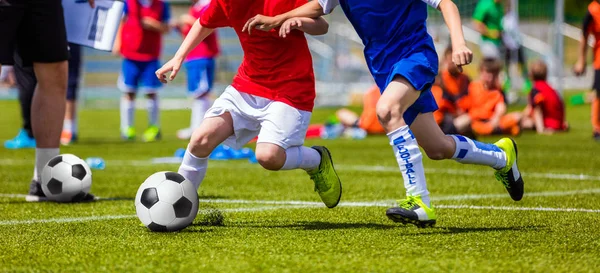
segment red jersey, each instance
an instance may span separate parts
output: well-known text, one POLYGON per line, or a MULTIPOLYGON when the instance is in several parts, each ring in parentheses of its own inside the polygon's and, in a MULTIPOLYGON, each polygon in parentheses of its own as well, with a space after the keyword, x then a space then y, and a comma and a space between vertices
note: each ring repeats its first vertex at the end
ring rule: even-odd
MULTIPOLYGON (((208 36, 196 47, 192 50, 186 58, 186 61, 201 59, 211 59, 216 57, 219 53, 219 48, 217 35, 215 30, 213 33, 208 36)), ((211 1, 209 0, 201 0, 191 7, 188 14, 195 18, 200 18, 202 14, 208 7, 211 1)), ((185 25, 181 30, 183 35, 187 36, 191 28, 191 25, 185 25)))
POLYGON ((120 51, 123 57, 130 60, 139 61, 151 61, 159 59, 160 53, 162 46, 162 34, 158 32, 144 29, 141 22, 143 17, 149 17, 162 22, 165 18, 169 16, 168 6, 160 0, 150 0, 151 4, 147 7, 139 3, 138 0, 126 0, 126 13, 127 17, 123 25, 121 33, 121 46, 120 51))
POLYGON ((232 83, 233 87, 242 92, 276 101, 282 102, 304 111, 312 111, 315 97, 315 82, 311 56, 306 39, 303 32, 294 29, 286 38, 279 37, 277 29, 267 32, 256 30, 252 31, 252 35, 241 31, 246 21, 257 14, 273 16, 289 11, 306 3, 306 0, 213 0, 200 18, 200 24, 207 28, 231 27, 235 30, 239 38, 244 54, 244 58, 232 83))
POLYGON ((529 102, 532 107, 541 107, 543 115, 544 127, 556 130, 566 130, 564 104, 561 98, 555 90, 545 81, 536 81, 533 86, 533 88, 529 95, 529 102))

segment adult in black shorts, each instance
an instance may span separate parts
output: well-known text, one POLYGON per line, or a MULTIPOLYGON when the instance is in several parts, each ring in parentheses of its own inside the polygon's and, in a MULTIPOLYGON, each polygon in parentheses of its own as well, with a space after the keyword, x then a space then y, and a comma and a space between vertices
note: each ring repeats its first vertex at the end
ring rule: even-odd
MULTIPOLYGON (((0 0, 0 64, 14 64, 13 55, 15 49, 22 58, 24 66, 33 66, 38 83, 33 98, 31 116, 33 134, 36 139, 36 158, 34 174, 27 201, 42 201, 46 200, 39 183, 43 167, 50 159, 59 154, 59 142, 65 110, 65 99, 67 86, 68 68, 67 60, 68 56, 67 42, 63 11, 61 0, 0 0)), ((93 200, 93 196, 89 195, 86 199, 93 200)), ((91 7, 95 0, 89 0, 91 7)))

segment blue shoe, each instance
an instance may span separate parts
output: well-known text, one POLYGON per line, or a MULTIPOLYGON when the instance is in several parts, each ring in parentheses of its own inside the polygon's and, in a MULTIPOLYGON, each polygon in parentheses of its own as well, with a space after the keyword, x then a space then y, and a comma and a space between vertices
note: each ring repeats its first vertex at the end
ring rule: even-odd
POLYGON ((8 140, 4 142, 4 147, 8 149, 17 149, 30 148, 34 148, 36 147, 36 143, 35 139, 30 137, 24 129, 21 129, 16 137, 12 139, 8 140))

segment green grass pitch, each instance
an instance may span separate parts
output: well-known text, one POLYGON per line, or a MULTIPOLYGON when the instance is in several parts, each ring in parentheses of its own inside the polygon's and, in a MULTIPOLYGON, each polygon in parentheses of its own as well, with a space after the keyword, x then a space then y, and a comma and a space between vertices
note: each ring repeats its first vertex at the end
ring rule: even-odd
MULTIPOLYGON (((364 140, 308 140, 307 145, 326 145, 331 151, 344 187, 342 202, 336 209, 328 209, 321 205, 308 176, 302 171, 270 172, 244 161, 210 162, 207 177, 200 189, 200 212, 193 225, 178 233, 153 233, 140 226, 135 214, 133 198, 139 185, 152 173, 165 170, 177 171, 175 164, 150 165, 150 158, 171 156, 177 148, 186 147, 186 142, 175 139, 174 132, 188 124, 189 111, 163 111, 162 118, 164 139, 156 143, 124 143, 118 137, 118 110, 82 110, 80 117, 80 144, 62 148, 62 153, 72 153, 81 157, 100 156, 107 161, 107 169, 93 171, 92 192, 105 199, 94 203, 82 204, 28 203, 23 200, 32 174, 33 150, 0 150, 0 271, 69 272, 94 272, 105 271, 128 272, 485 272, 599 272, 600 264, 600 145, 591 139, 589 120, 589 106, 568 107, 568 119, 572 128, 571 133, 540 137, 528 132, 519 137, 520 165, 525 179, 526 194, 521 202, 513 202, 500 184, 494 180, 492 170, 486 167, 466 166, 450 161, 435 162, 425 159, 429 189, 439 217, 436 228, 423 229, 395 224, 385 217, 385 208, 404 195, 403 184, 386 137, 370 137, 364 140)), ((0 139, 12 138, 21 124, 16 101, 0 102, 2 109, 0 139)), ((313 122, 323 121, 334 109, 315 110, 313 122)), ((138 110, 136 124, 140 135, 146 123, 145 113, 138 110)))

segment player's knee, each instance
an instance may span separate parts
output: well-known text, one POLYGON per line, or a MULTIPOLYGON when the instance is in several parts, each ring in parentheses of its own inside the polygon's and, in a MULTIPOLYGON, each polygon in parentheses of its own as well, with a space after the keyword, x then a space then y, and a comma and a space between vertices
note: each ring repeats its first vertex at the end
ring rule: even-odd
POLYGON ((381 124, 385 126, 391 123, 396 123, 402 120, 403 115, 401 106, 399 102, 394 102, 384 101, 380 100, 376 106, 376 113, 379 120, 381 124))
POLYGON ((283 166, 285 162, 285 156, 280 153, 275 149, 258 149, 257 147, 256 154, 256 158, 258 163, 264 168, 268 170, 275 171, 280 170, 283 166))

